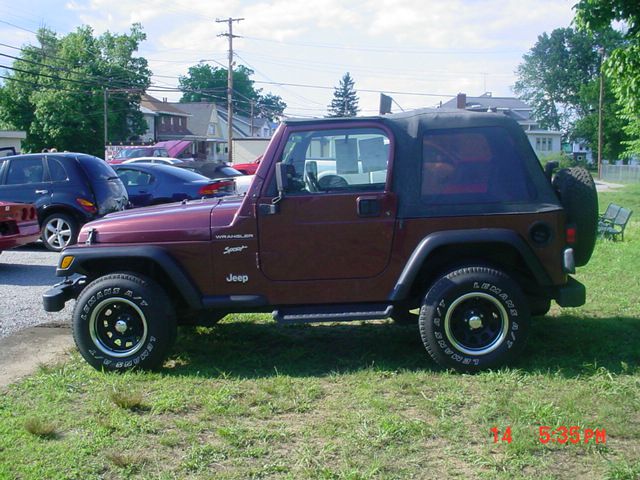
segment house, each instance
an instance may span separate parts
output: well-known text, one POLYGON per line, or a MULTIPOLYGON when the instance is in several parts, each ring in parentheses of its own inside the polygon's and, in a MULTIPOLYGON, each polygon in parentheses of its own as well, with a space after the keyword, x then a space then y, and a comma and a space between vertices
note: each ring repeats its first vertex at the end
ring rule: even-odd
POLYGON ((26 132, 22 131, 6 130, 0 130, 0 147, 13 147, 17 153, 21 152, 21 144, 22 140, 26 139, 26 132))
MULTIPOLYGON (((263 118, 255 117, 252 120, 250 117, 234 114, 233 118, 234 126, 234 139, 236 134, 241 138, 271 138, 277 127, 277 123, 268 120, 263 118)), ((224 127, 225 131, 227 131, 227 121, 228 113, 226 107, 218 106, 218 115, 224 127)))
POLYGON ((192 151, 196 157, 206 159, 213 161, 226 161, 227 157, 226 150, 227 141, 226 136, 226 125, 222 125, 218 114, 218 110, 215 103, 205 102, 194 102, 190 103, 171 103, 174 107, 188 114, 188 126, 189 134, 184 136, 183 139, 193 141, 192 151))
POLYGON ((521 125, 537 155, 541 157, 562 152, 562 132, 540 128, 535 119, 531 117, 532 108, 521 100, 513 97, 493 97, 490 91, 478 97, 469 97, 463 93, 458 94, 457 97, 441 105, 441 108, 450 109, 464 109, 472 111, 501 113, 515 120, 521 125))
MULTIPOLYGON (((227 160, 228 129, 227 124, 227 111, 225 107, 209 102, 202 102, 180 103, 157 99, 145 93, 141 98, 141 110, 149 128, 141 137, 141 141, 151 143, 174 140, 186 140, 192 143, 181 155, 222 162, 227 160)), ((233 116, 233 139, 259 138, 269 140, 278 125, 260 117, 252 119, 238 115, 233 116)))
POLYGON ((189 114, 163 99, 159 100, 145 93, 141 97, 140 107, 149 128, 145 134, 140 137, 151 142, 156 141, 179 140, 185 136, 191 134, 187 126, 189 114))

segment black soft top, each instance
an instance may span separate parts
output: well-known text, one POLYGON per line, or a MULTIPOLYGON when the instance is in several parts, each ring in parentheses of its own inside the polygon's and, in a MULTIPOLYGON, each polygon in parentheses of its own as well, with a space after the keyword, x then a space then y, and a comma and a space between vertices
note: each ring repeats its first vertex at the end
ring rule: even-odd
MULTIPOLYGON (((528 213, 555 210, 562 208, 560 203, 544 173, 527 137, 522 128, 517 122, 500 113, 485 113, 462 110, 432 109, 421 109, 391 115, 343 118, 305 119, 287 119, 284 124, 295 126, 307 125, 316 127, 320 124, 373 122, 385 125, 394 133, 395 145, 393 175, 393 189, 399 196, 399 218, 411 218, 427 216, 440 216, 512 213, 528 213), (517 155, 513 158, 522 178, 522 186, 511 184, 511 188, 527 189, 529 194, 512 201, 497 201, 493 203, 467 202, 451 202, 445 205, 426 201, 421 191, 421 184, 423 176, 423 136, 439 132, 473 128, 482 129, 491 129, 495 132, 500 132, 499 141, 503 138, 514 145, 517 155)), ((518 176, 509 174, 509 163, 503 162, 504 166, 500 170, 501 180, 506 185, 518 176)))

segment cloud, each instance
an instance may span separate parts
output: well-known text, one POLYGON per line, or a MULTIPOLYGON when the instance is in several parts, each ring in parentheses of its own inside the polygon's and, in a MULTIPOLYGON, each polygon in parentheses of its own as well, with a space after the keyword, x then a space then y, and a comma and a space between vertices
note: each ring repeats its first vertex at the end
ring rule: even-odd
MULTIPOLYGON (((63 8, 55 12, 45 0, 33 0, 41 13, 55 27, 65 25, 70 32, 81 24, 89 24, 98 35, 107 30, 120 33, 128 31, 131 23, 141 22, 148 38, 140 47, 140 54, 148 59, 154 74, 177 77, 201 59, 214 59, 226 66, 227 38, 216 36, 226 31, 226 25, 214 23, 216 18, 243 17, 243 21, 234 25, 237 60, 256 70, 255 80, 335 86, 344 71, 351 71, 358 88, 375 90, 455 94, 462 91, 472 95, 481 93, 485 89, 507 96, 514 81, 513 73, 525 52, 533 46, 540 33, 569 25, 573 16, 572 5, 576 0, 541 0, 525 3, 520 0, 331 0, 88 0, 66 0, 63 8)), ((284 97, 288 103, 305 108, 319 108, 330 103, 332 90, 257 85, 284 97)), ((408 105, 433 105, 438 101, 432 97, 398 96, 408 105)), ((377 106, 377 94, 362 94, 362 107, 372 109, 377 106)), ((177 79, 155 77, 154 82, 176 85, 177 79)), ((27 38, 30 34, 12 32, 16 38, 27 38)))

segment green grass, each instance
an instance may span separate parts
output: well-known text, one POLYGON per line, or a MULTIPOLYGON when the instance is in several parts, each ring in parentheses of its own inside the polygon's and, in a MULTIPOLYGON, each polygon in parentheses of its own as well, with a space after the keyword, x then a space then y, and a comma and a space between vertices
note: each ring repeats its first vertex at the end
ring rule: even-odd
POLYGON ((580 309, 562 309, 555 305, 547 317, 535 320, 530 341, 521 359, 510 368, 469 376, 439 370, 427 357, 415 328, 399 327, 389 323, 279 327, 262 315, 230 316, 214 329, 182 329, 174 352, 160 373, 103 374, 90 368, 76 355, 67 363, 44 369, 10 388, 0 398, 0 479, 82 478, 359 479, 418 478, 583 478, 636 479, 640 476, 640 221, 640 186, 601 195, 601 211, 611 200, 633 209, 639 215, 632 218, 624 242, 598 241, 593 260, 577 274, 588 287, 588 303, 580 309), (537 437, 539 425, 606 429, 606 444, 541 444, 537 437), (493 443, 492 426, 502 433, 511 426, 512 442, 493 443))

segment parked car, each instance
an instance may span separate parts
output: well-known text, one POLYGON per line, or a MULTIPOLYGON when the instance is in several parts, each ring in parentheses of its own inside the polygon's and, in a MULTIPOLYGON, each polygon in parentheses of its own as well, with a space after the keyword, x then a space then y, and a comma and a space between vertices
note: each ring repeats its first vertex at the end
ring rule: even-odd
POLYGON ((144 163, 133 163, 113 166, 128 192, 129 200, 134 207, 153 205, 201 198, 228 195, 235 193, 235 183, 230 179, 221 179, 213 180, 194 172, 167 165, 144 163))
MULTIPOLYGON (((123 161, 122 164, 141 163, 149 163, 169 165, 181 165, 186 162, 184 160, 172 157, 146 157, 141 157, 127 160, 123 161)), ((185 163, 190 163, 189 161, 185 163)))
POLYGON ((208 162, 187 162, 180 164, 176 164, 175 166, 195 172, 205 176, 211 179, 228 178, 233 178, 235 185, 235 190, 237 194, 244 195, 248 190, 253 180, 254 175, 246 175, 236 169, 225 164, 214 162, 208 162))
POLYGON ((113 158, 109 160, 109 163, 114 164, 119 164, 130 159, 144 157, 169 157, 169 154, 165 147, 147 146, 145 147, 124 147, 115 154, 113 158))
POLYGON ((233 164, 233 168, 237 170, 246 175, 254 175, 256 172, 262 160, 263 155, 259 155, 253 162, 233 164))
POLYGON ((75 243, 81 225, 89 221, 115 211, 123 210, 128 203, 126 190, 113 169, 105 162, 99 158, 83 153, 43 153, 11 156, 0 158, 0 200, 35 204, 43 241, 47 249, 58 252, 71 243, 75 243))
POLYGON ((0 252, 8 249, 35 242, 38 238, 40 233, 36 210, 34 205, 0 201, 0 252))

